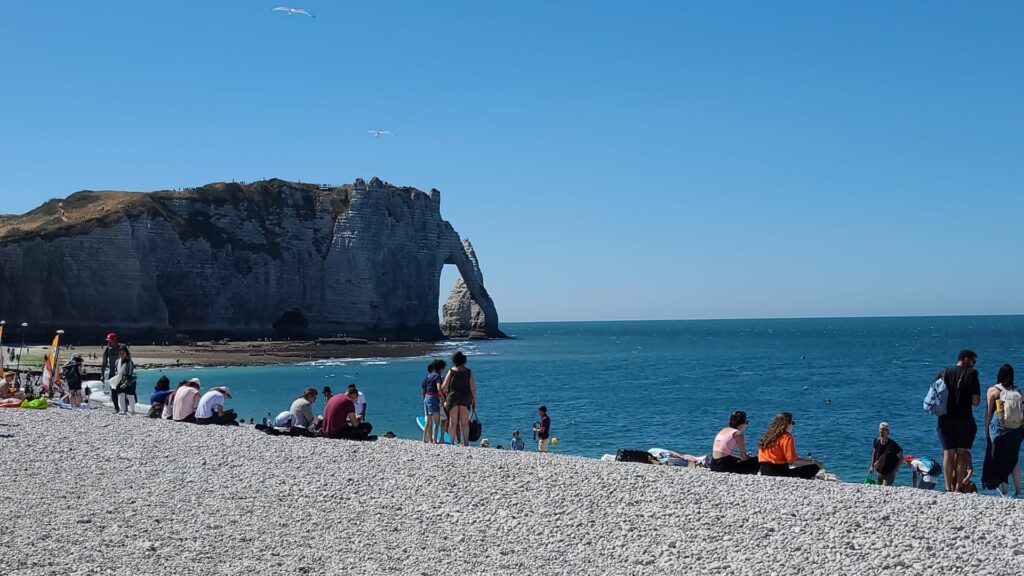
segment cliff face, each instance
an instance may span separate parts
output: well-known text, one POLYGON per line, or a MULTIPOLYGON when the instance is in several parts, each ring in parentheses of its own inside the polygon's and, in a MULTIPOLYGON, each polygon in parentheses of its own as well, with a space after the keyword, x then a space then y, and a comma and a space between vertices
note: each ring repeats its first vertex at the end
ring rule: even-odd
MULTIPOLYGON (((506 337, 498 327, 496 316, 490 316, 493 310, 489 311, 475 300, 463 275, 456 282, 447 300, 442 309, 441 331, 449 338, 481 338, 506 337)), ((467 237, 462 244, 472 266, 472 271, 471 275, 479 285, 483 287, 483 276, 480 270, 476 255, 471 243, 467 237)), ((484 289, 485 298, 489 298, 484 289)))
POLYGON ((466 288, 489 320, 490 336, 498 336, 496 308, 483 286, 478 264, 467 253, 456 231, 440 216, 440 193, 391 186, 377 179, 331 188, 273 180, 246 185, 215 184, 182 192, 165 191, 152 193, 80 192, 62 201, 52 201, 23 216, 0 218, 0 316, 27 322, 42 337, 61 327, 72 340, 95 340, 112 329, 139 339, 167 339, 175 336, 248 338, 270 336, 312 337, 343 333, 364 338, 441 339, 437 309, 441 268, 454 263, 466 281, 466 288))

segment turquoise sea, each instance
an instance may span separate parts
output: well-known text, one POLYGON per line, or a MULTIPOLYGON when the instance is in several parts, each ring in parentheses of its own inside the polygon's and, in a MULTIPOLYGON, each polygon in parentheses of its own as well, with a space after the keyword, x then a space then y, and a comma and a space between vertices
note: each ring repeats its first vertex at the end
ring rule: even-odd
MULTIPOLYGON (((594 457, 623 448, 661 447, 697 455, 709 454, 713 437, 735 409, 746 410, 752 421, 747 438, 754 445, 774 413, 785 410, 794 413, 796 442, 799 453, 810 452, 846 481, 862 481, 868 468, 872 441, 880 421, 890 422, 893 438, 909 453, 940 457, 940 447, 934 431, 935 420, 922 411, 922 399, 935 374, 943 365, 954 364, 957 351, 968 346, 977 352, 983 389, 992 384, 999 366, 1007 362, 1023 368, 1024 315, 984 317, 944 317, 539 323, 506 323, 501 326, 514 339, 439 343, 436 357, 446 357, 457 348, 467 352, 478 383, 479 415, 490 443, 508 445, 512 430, 519 427, 530 446, 530 429, 539 404, 548 405, 553 435, 560 440, 554 452, 594 457)), ((184 369, 145 372, 140 379, 140 401, 145 402, 159 374, 166 373, 174 381, 198 375, 205 387, 228 384, 235 396, 228 404, 248 420, 284 410, 307 387, 331 386, 336 392, 353 382, 367 395, 368 418, 377 434, 392 431, 403 438, 420 438, 414 419, 423 410, 419 394, 426 358, 328 361, 302 365, 252 368, 184 369)), ((979 477, 985 436, 980 431, 974 450, 976 481, 979 477)), ((981 406, 975 411, 980 428, 984 414, 981 406)), ((905 470, 896 483, 910 484, 905 470)))

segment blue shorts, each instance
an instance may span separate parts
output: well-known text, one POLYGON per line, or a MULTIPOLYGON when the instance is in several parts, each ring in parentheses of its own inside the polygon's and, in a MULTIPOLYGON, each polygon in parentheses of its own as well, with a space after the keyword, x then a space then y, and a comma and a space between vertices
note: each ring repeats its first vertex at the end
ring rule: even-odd
POLYGON ((427 416, 438 414, 440 413, 440 397, 431 397, 429 396, 424 398, 424 409, 427 416))

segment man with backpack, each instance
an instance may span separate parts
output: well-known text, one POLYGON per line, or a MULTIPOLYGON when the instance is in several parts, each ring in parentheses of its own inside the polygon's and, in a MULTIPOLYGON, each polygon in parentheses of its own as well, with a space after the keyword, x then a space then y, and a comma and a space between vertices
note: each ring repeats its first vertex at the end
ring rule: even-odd
POLYGON ((62 367, 63 378, 69 390, 69 402, 74 407, 79 407, 82 402, 82 388, 84 376, 84 362, 81 354, 77 353, 71 355, 71 360, 62 367))
POLYGON ((958 354, 957 365, 940 370, 925 402, 927 411, 938 415, 937 432, 943 451, 943 467, 945 471, 946 491, 969 492, 972 487, 969 476, 973 468, 971 450, 977 431, 977 427, 972 408, 979 405, 981 400, 979 374, 974 368, 977 361, 977 355, 973 350, 965 349, 958 354), (938 394, 939 399, 929 410, 929 399, 937 389, 943 391, 938 394))

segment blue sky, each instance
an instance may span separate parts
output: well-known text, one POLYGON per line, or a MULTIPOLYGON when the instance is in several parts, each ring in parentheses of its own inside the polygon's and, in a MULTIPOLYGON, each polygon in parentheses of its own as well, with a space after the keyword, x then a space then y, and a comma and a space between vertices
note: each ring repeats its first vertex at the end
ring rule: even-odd
MULTIPOLYGON (((293 0, 317 19, 273 13, 276 1, 83 2, 5 2, 0 25, 0 213, 23 213, 45 200, 83 189, 147 190, 270 177, 337 184, 376 175, 392 183, 443 190, 443 215, 473 241, 503 321, 553 320, 1021 313, 1024 276, 1018 231, 1024 211, 1024 45, 1018 36, 1024 3, 912 2, 718 2, 519 0, 515 2, 293 0), (397 138, 371 138, 368 129, 395 130, 397 138)), ((455 276, 446 271, 443 293, 455 276)))

